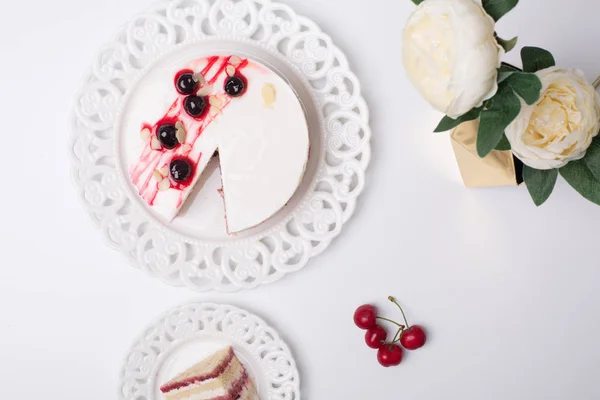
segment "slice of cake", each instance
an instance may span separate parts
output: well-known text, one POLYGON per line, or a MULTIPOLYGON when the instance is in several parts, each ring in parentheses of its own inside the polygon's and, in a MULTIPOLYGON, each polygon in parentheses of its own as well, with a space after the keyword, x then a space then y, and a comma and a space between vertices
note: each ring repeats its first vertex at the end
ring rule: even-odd
POLYGON ((146 119, 137 121, 141 129, 142 146, 135 148, 134 164, 130 166, 130 176, 140 195, 155 212, 170 221, 176 216, 202 174, 213 154, 218 152, 223 187, 222 191, 228 232, 235 233, 254 227, 268 219, 288 203, 298 187, 304 174, 309 154, 309 136, 307 123, 303 108, 294 91, 280 76, 263 64, 234 55, 204 57, 188 63, 180 70, 168 76, 169 84, 164 83, 151 101, 169 100, 164 106, 140 109, 139 116, 146 119))
POLYGON ((180 374, 169 382, 163 385, 160 389, 166 400, 259 400, 255 386, 244 367, 235 355, 231 346, 217 352, 180 374))

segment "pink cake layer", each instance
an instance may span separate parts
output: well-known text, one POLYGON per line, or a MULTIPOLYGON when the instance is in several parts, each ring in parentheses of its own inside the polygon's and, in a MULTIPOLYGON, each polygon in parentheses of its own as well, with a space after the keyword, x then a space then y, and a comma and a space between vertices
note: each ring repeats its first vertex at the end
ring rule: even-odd
POLYGON ((234 400, 259 400, 255 385, 254 384, 250 378, 249 378, 244 386, 238 395, 234 400))
POLYGON ((237 400, 240 394, 243 390, 249 380, 249 376, 244 369, 242 375, 236 380, 228 391, 228 395, 220 396, 210 399, 213 400, 237 400))
POLYGON ((234 357, 234 353, 232 348, 230 348, 228 354, 223 360, 212 372, 197 376, 188 378, 184 380, 165 384, 160 389, 162 393, 166 393, 175 390, 179 389, 198 383, 202 382, 206 380, 216 378, 222 374, 231 362, 234 357))

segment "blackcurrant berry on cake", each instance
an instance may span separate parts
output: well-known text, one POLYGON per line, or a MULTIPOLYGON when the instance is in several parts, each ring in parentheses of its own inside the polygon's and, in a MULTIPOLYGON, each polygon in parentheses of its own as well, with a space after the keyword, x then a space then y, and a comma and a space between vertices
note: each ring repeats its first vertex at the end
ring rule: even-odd
POLYGON ((187 182, 190 178, 193 172, 193 168, 191 164, 187 159, 181 158, 176 159, 172 160, 169 166, 170 175, 173 180, 178 183, 182 183, 187 182))
POLYGON ((204 97, 196 96, 188 96, 184 101, 184 107, 186 111, 190 116, 195 117, 199 117, 203 115, 205 111, 207 106, 207 102, 204 97))
POLYGON ((177 127, 173 124, 167 123, 158 127, 157 132, 157 137, 162 146, 167 149, 172 149, 179 145, 179 142, 177 138, 177 127))
POLYGON ((176 83, 176 87, 177 91, 181 94, 188 95, 192 94, 196 91, 198 87, 198 83, 197 79, 192 72, 181 73, 177 78, 176 83))
POLYGON ((229 96, 233 97, 237 97, 241 96, 244 92, 246 88, 246 84, 241 78, 236 76, 232 76, 227 79, 225 85, 225 91, 229 96))

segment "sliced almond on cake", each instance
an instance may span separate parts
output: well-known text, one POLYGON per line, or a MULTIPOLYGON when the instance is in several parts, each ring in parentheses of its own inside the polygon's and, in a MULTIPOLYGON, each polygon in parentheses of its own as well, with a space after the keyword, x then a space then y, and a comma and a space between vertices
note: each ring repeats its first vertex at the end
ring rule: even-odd
POLYGON ((164 178, 164 177, 160 171, 156 170, 153 171, 153 176, 154 178, 157 182, 161 182, 164 178))
POLYGON ((151 133, 150 129, 146 128, 145 128, 141 130, 140 135, 141 139, 145 141, 147 141, 150 137, 151 133))
POLYGON ((230 65, 226 68, 226 72, 228 76, 233 77, 235 75, 236 71, 235 67, 231 65, 230 65))
POLYGON ((204 84, 206 81, 204 76, 200 73, 197 73, 193 75, 194 82, 195 81, 201 85, 205 85, 204 84))
POLYGON ((221 98, 217 96, 211 96, 209 102, 211 106, 218 108, 223 104, 223 102, 221 98))
POLYGON ((179 143, 182 144, 185 142, 186 138, 186 133, 184 129, 178 129, 176 133, 176 137, 179 143))
POLYGON ((235 55, 230 57, 229 62, 232 65, 236 67, 242 62, 241 58, 238 56, 235 55))
POLYGON ((151 148, 154 150, 160 150, 162 147, 160 141, 155 137, 153 137, 151 141, 151 148))
POLYGON ((206 96, 211 94, 213 90, 213 86, 211 85, 203 85, 197 92, 197 96, 206 96))
POLYGON ((165 191, 169 189, 170 187, 170 183, 169 179, 164 179, 160 181, 158 185, 158 189, 161 191, 165 191))

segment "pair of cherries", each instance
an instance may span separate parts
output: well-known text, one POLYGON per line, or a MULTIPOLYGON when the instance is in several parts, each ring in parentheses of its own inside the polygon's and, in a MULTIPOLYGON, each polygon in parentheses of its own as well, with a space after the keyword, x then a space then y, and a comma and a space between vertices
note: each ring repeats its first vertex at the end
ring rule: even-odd
POLYGON ((377 310, 375 306, 368 304, 363 305, 357 308, 354 314, 354 322, 356 326, 366 331, 365 336, 365 343, 371 348, 378 350, 377 358, 379 363, 385 367, 397 366, 401 363, 403 356, 403 347, 407 350, 415 350, 422 347, 426 341, 426 335, 422 327, 418 325, 409 325, 402 308, 396 300, 391 296, 387 299, 397 305, 401 312, 404 320, 405 325, 399 323, 390 319, 382 317, 377 315, 377 310), (377 323, 378 319, 390 322, 398 326, 398 331, 391 342, 387 342, 387 333, 384 328, 377 323), (402 347, 398 345, 397 343, 401 343, 402 347))

